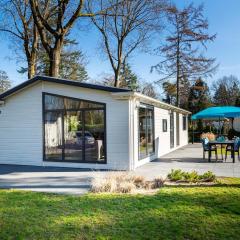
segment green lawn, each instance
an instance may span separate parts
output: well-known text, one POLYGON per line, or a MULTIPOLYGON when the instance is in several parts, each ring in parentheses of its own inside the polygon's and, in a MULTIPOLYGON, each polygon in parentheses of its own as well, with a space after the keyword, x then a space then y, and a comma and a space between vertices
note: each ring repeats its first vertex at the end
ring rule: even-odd
POLYGON ((42 239, 46 240, 51 239, 165 239, 175 239, 179 240, 184 239, 239 239, 240 233, 240 179, 225 179, 222 186, 204 187, 164 187, 156 195, 98 195, 90 194, 80 197, 37 193, 29 192, 0 190, 0 239, 42 239))

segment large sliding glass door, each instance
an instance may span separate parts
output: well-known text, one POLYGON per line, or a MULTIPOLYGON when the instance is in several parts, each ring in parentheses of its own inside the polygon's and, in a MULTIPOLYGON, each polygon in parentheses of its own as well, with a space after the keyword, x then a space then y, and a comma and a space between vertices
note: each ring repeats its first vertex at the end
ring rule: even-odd
POLYGON ((175 143, 174 138, 174 114, 172 111, 170 114, 170 148, 174 148, 174 141, 175 143))
POLYGON ((154 153, 154 110, 152 106, 146 105, 141 104, 141 105, 138 112, 139 124, 139 160, 140 160, 154 153))
POLYGON ((81 162, 92 163, 106 163, 106 158, 105 149, 106 144, 105 117, 105 104, 75 99, 43 93, 43 97, 44 107, 43 105, 44 117, 44 160, 49 161, 81 162))

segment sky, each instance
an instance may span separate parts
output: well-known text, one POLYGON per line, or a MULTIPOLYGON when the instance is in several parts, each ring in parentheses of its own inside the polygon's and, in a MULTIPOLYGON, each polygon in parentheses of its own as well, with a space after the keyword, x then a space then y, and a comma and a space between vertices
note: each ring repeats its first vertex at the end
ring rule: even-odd
MULTIPOLYGON (((206 54, 207 56, 216 58, 217 63, 219 63, 219 68, 216 74, 210 79, 208 79, 209 84, 225 75, 236 75, 240 80, 240 16, 239 12, 240 8, 240 0, 189 0, 178 0, 174 1, 180 6, 183 6, 191 2, 192 2, 196 5, 203 3, 204 5, 204 14, 209 22, 209 33, 213 34, 216 33, 217 37, 215 41, 209 44, 206 54)), ((76 38, 79 43, 79 47, 85 54, 88 63, 86 67, 90 78, 94 80, 98 80, 105 74, 111 73, 110 63, 98 52, 98 41, 97 32, 93 30, 87 32, 75 31, 72 35, 76 38)), ((17 63, 11 48, 8 48, 11 44, 6 37, 1 36, 0 43, 0 70, 6 71, 13 84, 16 85, 26 80, 28 76, 18 73, 17 70, 23 65, 17 63)), ((153 82, 159 79, 159 76, 155 73, 150 73, 150 68, 158 63, 159 59, 157 56, 153 56, 147 53, 135 52, 129 62, 137 76, 144 81, 153 82)), ((159 37, 159 42, 161 39, 159 35, 159 37)))

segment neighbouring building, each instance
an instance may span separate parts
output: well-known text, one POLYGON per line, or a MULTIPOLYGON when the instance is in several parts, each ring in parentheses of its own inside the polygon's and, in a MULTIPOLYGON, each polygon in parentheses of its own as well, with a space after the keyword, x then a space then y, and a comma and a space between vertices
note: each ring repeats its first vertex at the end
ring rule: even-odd
POLYGON ((37 76, 5 92, 0 95, 0 164, 13 164, 43 166, 74 167, 79 168, 102 169, 133 170, 146 163, 187 144, 188 144, 188 116, 190 112, 138 93, 124 89, 47 77, 37 76))

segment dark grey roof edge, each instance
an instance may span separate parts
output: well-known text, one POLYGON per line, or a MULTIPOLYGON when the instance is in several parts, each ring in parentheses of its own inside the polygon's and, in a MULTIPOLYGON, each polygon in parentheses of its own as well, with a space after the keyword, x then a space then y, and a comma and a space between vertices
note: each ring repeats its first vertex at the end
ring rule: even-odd
POLYGON ((100 90, 110 92, 130 92, 131 90, 121 88, 113 87, 106 86, 88 83, 86 83, 75 81, 57 78, 44 76, 35 76, 35 77, 24 82, 12 88, 1 94, 0 95, 0 100, 5 98, 14 93, 38 81, 44 81, 49 82, 62 84, 79 87, 97 90, 100 90))

